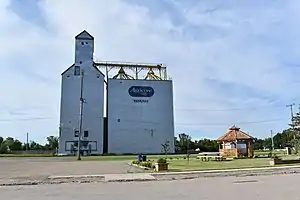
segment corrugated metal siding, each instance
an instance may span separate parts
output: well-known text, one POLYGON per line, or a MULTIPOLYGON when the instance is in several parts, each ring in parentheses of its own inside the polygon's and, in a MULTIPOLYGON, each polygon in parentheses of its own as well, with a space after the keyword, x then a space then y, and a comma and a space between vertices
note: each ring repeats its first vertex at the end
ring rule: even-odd
POLYGON ((109 101, 108 108, 108 153, 161 153, 162 145, 166 140, 170 141, 170 152, 174 152, 174 128, 173 105, 172 81, 157 81, 135 80, 127 80, 109 79, 108 84, 108 97, 109 101), (128 89, 133 86, 149 86, 154 89, 154 95, 150 97, 133 97, 129 95, 128 89), (144 103, 146 99, 148 102, 144 103))
POLYGON ((83 140, 89 141, 92 149, 92 154, 101 154, 103 151, 103 120, 104 98, 104 79, 103 74, 93 67, 93 59, 92 57, 94 48, 93 40, 76 40, 75 51, 75 65, 69 69, 69 70, 62 74, 61 99, 60 125, 61 131, 61 136, 59 140, 59 154, 70 154, 71 152, 65 150, 71 148, 73 141, 77 141, 78 138, 74 136, 74 130, 79 128, 79 112, 80 104, 79 106, 80 92, 80 76, 74 76, 74 66, 80 67, 80 70, 84 69, 83 97, 85 100, 83 111, 83 131, 88 131, 88 136, 83 140))

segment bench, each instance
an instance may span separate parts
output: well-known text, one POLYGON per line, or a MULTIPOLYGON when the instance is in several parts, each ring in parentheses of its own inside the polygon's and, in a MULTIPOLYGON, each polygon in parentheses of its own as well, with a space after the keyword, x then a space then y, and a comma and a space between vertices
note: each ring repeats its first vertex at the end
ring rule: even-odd
POLYGON ((197 156, 197 158, 201 159, 201 161, 212 161, 210 160, 219 161, 223 161, 224 160, 223 156, 217 155, 205 155, 201 156, 197 156))

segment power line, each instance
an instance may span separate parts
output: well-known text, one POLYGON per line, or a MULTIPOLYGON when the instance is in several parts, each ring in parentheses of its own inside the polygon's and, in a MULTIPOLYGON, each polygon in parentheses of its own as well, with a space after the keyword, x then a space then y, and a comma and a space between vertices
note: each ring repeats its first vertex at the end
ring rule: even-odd
MULTIPOLYGON (((175 126, 228 126, 229 123, 199 123, 175 123, 175 126)), ((271 122, 280 121, 287 120, 284 118, 276 118, 278 119, 273 119, 257 121, 252 121, 236 122, 232 122, 232 123, 241 125, 244 124, 258 124, 271 122)))
POLYGON ((178 111, 204 111, 219 112, 228 111, 232 111, 255 110, 260 110, 270 108, 279 107, 283 108, 286 106, 281 104, 280 105, 270 104, 266 104, 268 105, 253 106, 249 107, 237 108, 232 108, 218 109, 214 109, 198 108, 176 108, 173 110, 178 111))
MULTIPOLYGON (((187 123, 175 122, 175 126, 225 126, 229 124, 227 123, 187 123)), ((265 123, 270 122, 288 120, 285 118, 278 118, 274 119, 270 119, 255 121, 249 121, 233 122, 231 123, 242 124, 254 124, 265 123)), ((159 124, 164 124, 161 122, 148 121, 138 120, 122 120, 121 118, 120 122, 127 122, 140 123, 159 124)), ((43 118, 34 118, 18 119, 18 121, 32 121, 39 120, 54 119, 52 118, 47 117, 43 118)), ((15 121, 13 120, 0 120, 0 122, 3 121, 15 121)), ((108 119, 119 120, 118 118, 117 118, 110 118, 108 119)))
MULTIPOLYGON (((186 123, 174 122, 175 126, 228 126, 229 123, 186 123)), ((271 119, 256 121, 246 121, 236 122, 232 122, 230 123, 241 124, 254 124, 265 123, 279 121, 283 121, 288 120, 285 118, 274 118, 276 119, 271 119)), ((138 120, 120 120, 120 122, 126 122, 141 123, 158 124, 163 124, 165 123, 159 122, 154 122, 138 120)), ((114 120, 118 120, 117 118, 113 118, 113 119, 114 120)), ((108 118, 111 119, 112 119, 112 118, 108 118)))
POLYGON ((245 110, 243 111, 250 110, 260 110, 265 108, 278 107, 282 107, 284 106, 279 106, 270 105, 266 106, 255 107, 241 108, 236 108, 220 109, 208 109, 196 108, 184 109, 178 108, 180 109, 173 109, 176 111, 203 111, 207 112, 205 111, 212 112, 218 112, 235 111, 241 111, 245 110))

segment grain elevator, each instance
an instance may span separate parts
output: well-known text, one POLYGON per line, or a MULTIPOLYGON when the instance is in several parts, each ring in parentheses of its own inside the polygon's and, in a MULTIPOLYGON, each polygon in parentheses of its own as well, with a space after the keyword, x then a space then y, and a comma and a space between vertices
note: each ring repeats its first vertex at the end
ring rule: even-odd
POLYGON ((78 134, 79 114, 80 82, 78 74, 81 70, 85 71, 83 89, 83 97, 85 101, 83 109, 82 131, 81 136, 84 145, 80 147, 87 155, 92 154, 112 153, 117 154, 135 154, 142 153, 153 154, 162 153, 162 144, 169 142, 169 152, 174 153, 174 124, 173 101, 173 83, 167 76, 166 67, 160 64, 149 64, 120 62, 96 61, 93 59, 94 43, 94 38, 85 31, 76 36, 75 45, 75 64, 65 71, 62 75, 60 127, 59 154, 74 154, 78 147, 76 144, 78 134))

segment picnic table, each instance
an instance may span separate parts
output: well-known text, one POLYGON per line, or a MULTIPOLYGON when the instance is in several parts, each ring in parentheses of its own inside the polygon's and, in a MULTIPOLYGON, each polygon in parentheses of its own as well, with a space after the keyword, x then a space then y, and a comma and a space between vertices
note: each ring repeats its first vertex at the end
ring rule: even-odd
POLYGON ((223 156, 219 156, 221 155, 218 153, 199 153, 199 155, 197 157, 201 159, 201 161, 210 161, 212 160, 217 161, 221 161, 223 160, 223 156))

